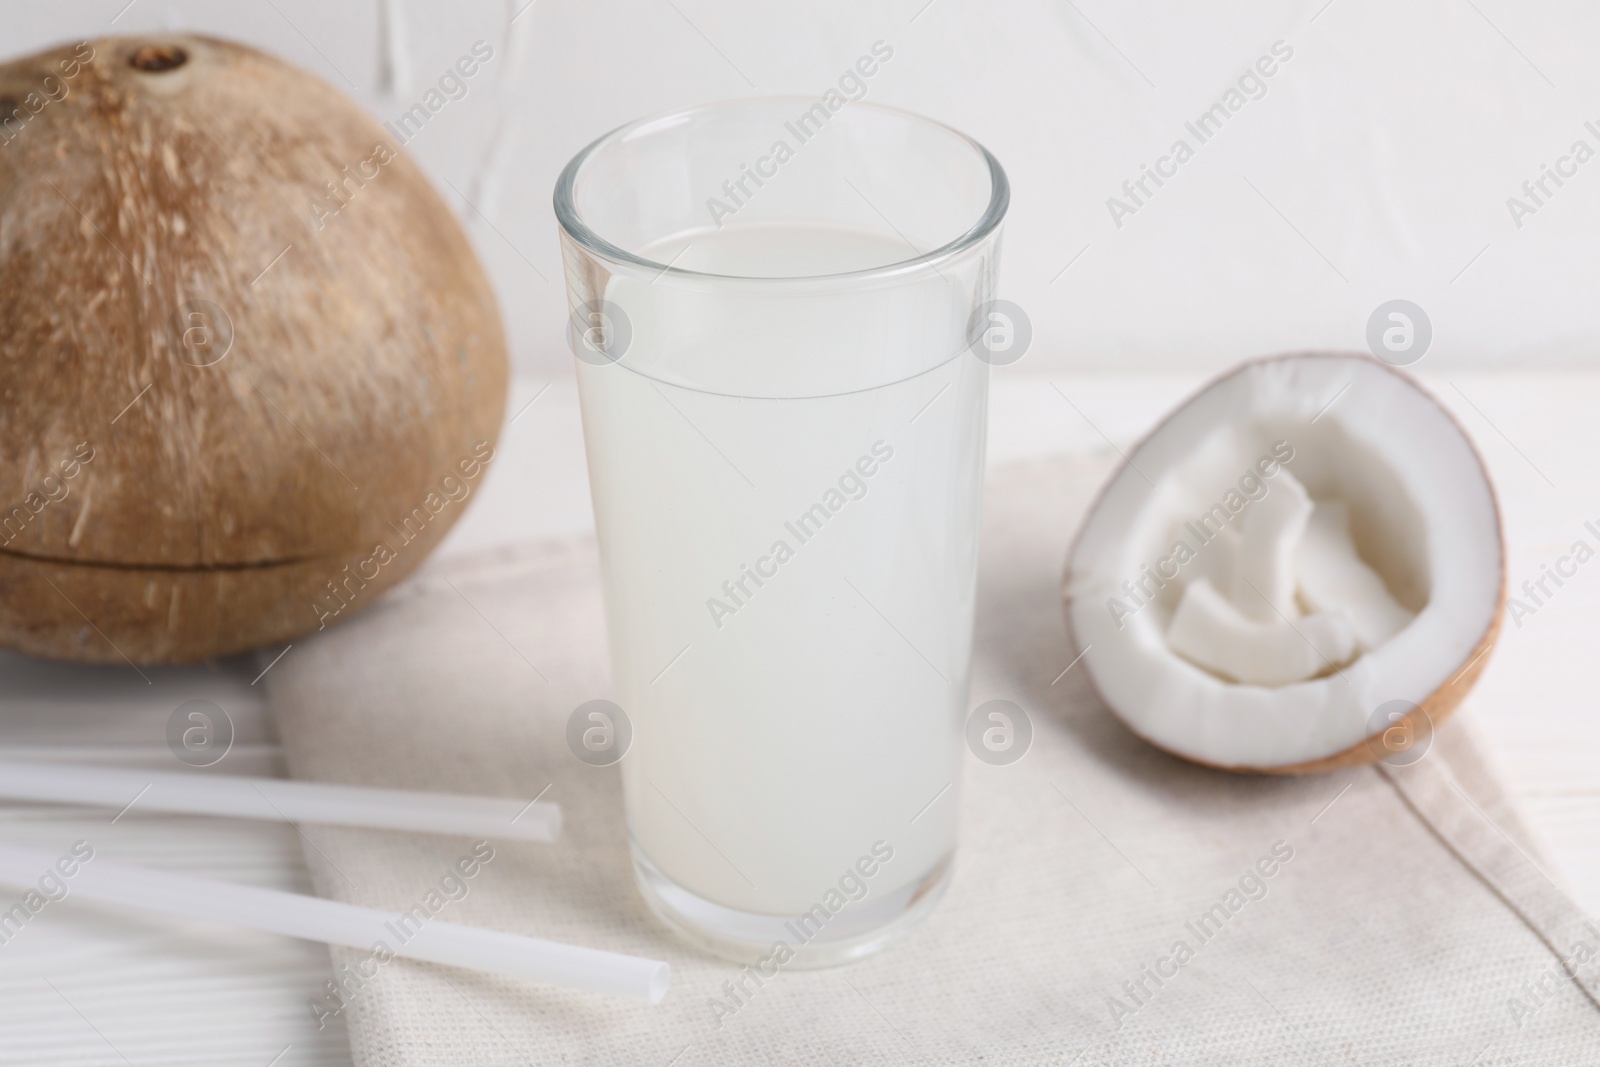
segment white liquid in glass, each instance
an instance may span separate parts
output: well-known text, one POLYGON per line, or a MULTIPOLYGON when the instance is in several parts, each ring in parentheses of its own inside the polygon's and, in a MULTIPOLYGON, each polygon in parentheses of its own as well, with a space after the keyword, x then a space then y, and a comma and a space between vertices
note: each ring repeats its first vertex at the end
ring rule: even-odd
MULTIPOLYGON (((954 849, 967 694, 988 368, 961 347, 958 329, 940 351, 896 328, 881 291, 861 300, 862 318, 826 324, 842 342, 797 353, 792 339, 816 333, 792 295, 774 313, 759 303, 717 306, 716 317, 696 324, 693 296, 642 280, 613 278, 606 294, 631 320, 632 344, 619 364, 578 363, 588 457, 605 578, 616 700, 632 719, 635 739, 622 765, 632 839, 659 871, 692 893, 727 908, 779 917, 807 910, 880 840, 894 852, 869 881, 868 903, 922 879, 954 849), (780 389, 833 381, 849 388, 798 400, 748 385, 773 382, 780 389), (657 337, 676 338, 677 353, 650 348, 657 337), (736 382, 730 391, 671 383, 736 382)), ((766 224, 702 232, 640 252, 690 270, 747 276, 809 276, 895 263, 913 255, 898 237, 833 228, 766 224)))

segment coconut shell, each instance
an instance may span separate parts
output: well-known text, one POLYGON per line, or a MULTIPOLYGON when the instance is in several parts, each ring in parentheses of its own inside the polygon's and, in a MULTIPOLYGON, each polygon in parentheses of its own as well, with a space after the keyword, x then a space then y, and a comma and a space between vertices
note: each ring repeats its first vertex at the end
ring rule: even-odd
MULTIPOLYGON (((1493 508, 1497 539, 1500 548, 1496 604, 1481 635, 1457 672, 1429 694, 1411 712, 1346 749, 1318 759, 1287 764, 1265 766, 1211 762, 1178 751, 1140 731, 1118 714, 1117 718, 1126 728, 1149 744, 1177 758, 1208 768, 1242 774, 1291 776, 1326 773, 1406 756, 1416 744, 1425 747, 1410 760, 1423 758, 1432 743, 1433 734, 1453 714, 1478 681, 1501 634, 1507 586, 1507 562, 1500 505, 1484 461, 1463 426, 1446 407, 1433 401, 1460 433, 1482 472, 1493 508), (1390 744, 1388 736, 1391 730, 1405 740, 1390 744)), ((1122 465, 1109 477, 1085 513, 1084 521, 1068 548, 1061 584, 1068 650, 1075 655, 1088 651, 1085 640, 1079 636, 1073 617, 1072 566, 1090 517, 1108 494, 1116 476, 1131 461, 1125 457, 1122 465)), ((1296 352, 1251 359, 1222 373, 1193 393, 1194 397, 1249 366, 1316 355, 1337 356, 1365 361, 1404 379, 1406 374, 1359 352, 1296 352)), ((1126 454, 1133 457, 1189 401, 1185 401, 1161 420, 1126 454)), ((1089 685, 1110 709, 1091 673, 1089 685)))
POLYGON ((504 410, 508 374, 505 341, 492 289, 451 211, 388 133, 351 101, 309 73, 235 43, 187 36, 108 38, 46 52, 0 66, 0 212, 0 289, 8 299, 0 325, 0 646, 73 661, 187 662, 282 642, 350 617, 422 562, 482 483, 504 410))

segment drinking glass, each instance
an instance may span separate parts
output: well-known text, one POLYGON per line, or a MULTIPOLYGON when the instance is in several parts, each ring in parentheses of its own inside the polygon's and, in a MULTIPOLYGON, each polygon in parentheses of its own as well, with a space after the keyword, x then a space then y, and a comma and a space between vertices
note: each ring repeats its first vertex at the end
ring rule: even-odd
POLYGON ((633 738, 621 765, 636 881, 651 911, 695 945, 731 959, 810 967, 842 962, 876 950, 929 914, 949 881, 955 845, 971 648, 989 367, 976 341, 987 327, 1008 186, 1000 164, 977 142, 946 126, 893 108, 791 97, 724 102, 637 121, 596 140, 566 166, 555 191, 616 692, 633 738))

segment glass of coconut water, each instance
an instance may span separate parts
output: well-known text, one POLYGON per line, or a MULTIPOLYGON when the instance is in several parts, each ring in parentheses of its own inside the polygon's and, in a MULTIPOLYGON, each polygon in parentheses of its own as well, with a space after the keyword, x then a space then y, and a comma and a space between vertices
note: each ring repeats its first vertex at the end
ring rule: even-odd
POLYGON ((737 960, 815 966, 850 960, 878 949, 931 911, 951 875, 970 663, 989 366, 974 342, 987 327, 1008 184, 995 158, 964 134, 908 113, 831 96, 722 102, 632 123, 597 140, 566 166, 555 192, 607 609, 616 702, 631 720, 632 743, 621 764, 636 875, 643 897, 662 920, 700 947, 737 960))

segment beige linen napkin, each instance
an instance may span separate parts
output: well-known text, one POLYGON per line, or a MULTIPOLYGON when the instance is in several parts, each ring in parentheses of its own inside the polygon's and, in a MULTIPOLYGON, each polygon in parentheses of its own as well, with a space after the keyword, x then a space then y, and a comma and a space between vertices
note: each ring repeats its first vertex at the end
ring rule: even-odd
POLYGON ((956 879, 932 920, 890 951, 843 969, 779 973, 732 1002, 724 988, 740 968, 686 950, 650 918, 631 881, 617 770, 583 765, 565 747, 564 722, 579 702, 610 695, 595 551, 589 540, 435 564, 359 617, 299 646, 267 679, 292 773, 307 779, 547 798, 565 806, 566 836, 555 846, 493 842, 493 858, 468 879, 453 873, 472 841, 307 826, 307 858, 319 891, 337 899, 397 910, 437 906, 437 918, 670 960, 674 986, 659 1007, 403 961, 377 965, 363 952, 332 953, 343 990, 312 1011, 342 1010, 359 1065, 622 1064, 1326 1064, 1600 1064, 1600 1015, 1594 999, 1600 936, 1552 879, 1559 877, 1512 809, 1461 716, 1439 732, 1432 752, 1416 766, 1291 779, 1234 776, 1185 764, 1139 742, 1105 710, 1069 659, 1057 589, 1067 539, 1110 466, 1096 459, 1005 468, 988 484, 972 704, 999 697, 1019 702, 1034 719, 1034 746, 1019 764, 967 763, 956 879))

